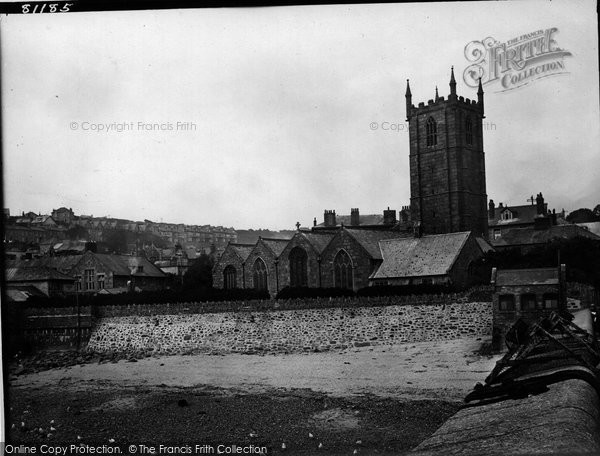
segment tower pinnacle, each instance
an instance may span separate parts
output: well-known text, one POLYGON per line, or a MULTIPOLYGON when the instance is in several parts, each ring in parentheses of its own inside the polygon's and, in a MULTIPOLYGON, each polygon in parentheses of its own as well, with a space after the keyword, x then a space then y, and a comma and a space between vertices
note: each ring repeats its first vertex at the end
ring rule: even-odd
POLYGON ((407 85, 405 97, 406 99, 406 112, 407 122, 410 117, 411 110, 412 104, 412 95, 410 89, 409 81, 407 78, 407 85))
POLYGON ((456 81, 454 76, 453 65, 451 68, 451 76, 449 86, 450 84, 450 95, 456 97, 456 81))

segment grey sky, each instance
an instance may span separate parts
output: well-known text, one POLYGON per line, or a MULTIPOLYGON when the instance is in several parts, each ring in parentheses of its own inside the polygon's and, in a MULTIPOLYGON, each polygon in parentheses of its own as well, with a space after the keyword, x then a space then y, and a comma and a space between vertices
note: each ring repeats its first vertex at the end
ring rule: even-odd
POLYGON ((447 96, 450 67, 455 66, 458 94, 474 99, 476 90, 465 85, 461 74, 469 64, 463 53, 467 43, 491 36, 501 42, 541 29, 556 27, 555 41, 573 55, 564 59, 567 74, 544 78, 509 92, 499 92, 499 85, 484 87, 488 128, 484 133, 488 196, 498 203, 527 204, 527 197, 542 191, 551 208, 572 210, 600 203, 600 145, 597 19, 594 2, 535 1, 519 2, 307 6, 243 9, 140 11, 18 16, 1 17, 1 30, 5 205, 14 213, 29 209, 45 213, 64 205, 78 213, 179 223, 292 229, 297 220, 307 227, 327 209, 346 214, 355 206, 366 214, 410 204, 407 131, 371 130, 370 123, 405 124, 404 91, 409 77, 415 104, 434 97, 436 84, 442 96, 447 96), (133 123, 133 128, 120 132, 82 130, 92 124, 133 123), (137 122, 171 124, 173 130, 141 131, 137 122), (197 129, 177 132, 177 122, 193 122, 197 129))

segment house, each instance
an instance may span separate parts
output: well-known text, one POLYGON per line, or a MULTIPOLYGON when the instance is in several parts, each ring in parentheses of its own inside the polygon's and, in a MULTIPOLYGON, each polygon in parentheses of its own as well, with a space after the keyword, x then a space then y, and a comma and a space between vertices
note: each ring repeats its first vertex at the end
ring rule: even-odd
POLYGON ((41 292, 44 296, 51 297, 63 296, 73 292, 75 280, 72 276, 65 274, 51 268, 42 266, 38 267, 10 267, 6 269, 6 282, 7 288, 14 287, 32 286, 41 292))
POLYGON ((493 300, 493 333, 492 345, 495 350, 501 350, 504 346, 506 333, 519 318, 528 323, 536 321, 554 311, 566 311, 566 269, 564 264, 559 268, 543 268, 500 270, 494 268, 492 272, 491 283, 494 287, 493 300))
POLYGON ((504 230, 501 237, 494 239, 490 239, 490 244, 498 251, 513 249, 518 249, 524 254, 530 251, 534 248, 544 245, 555 239, 573 239, 579 237, 594 239, 600 241, 600 237, 584 227, 572 224, 565 225, 557 225, 542 229, 538 229, 530 227, 524 228, 514 228, 504 230))
POLYGON ((7 267, 33 271, 38 270, 50 270, 68 277, 74 282, 74 291, 81 293, 94 293, 104 290, 112 290, 125 291, 136 288, 144 291, 165 289, 168 285, 168 276, 144 257, 140 257, 121 255, 99 254, 88 250, 82 255, 51 256, 29 260, 19 260, 8 262, 7 267))
POLYGON ((52 211, 52 217, 57 223, 69 226, 75 219, 75 215, 72 208, 61 207, 52 211))
POLYGON ((564 213, 558 214, 554 211, 549 213, 547 205, 541 192, 535 197, 531 196, 529 205, 510 206, 501 204, 496 208, 493 200, 490 200, 488 206, 488 212, 489 240, 494 241, 500 239, 508 231, 516 228, 547 229, 558 224, 564 224, 564 213))
POLYGON ((313 222, 313 230, 330 230, 333 228, 341 228, 342 226, 351 228, 376 229, 381 229, 388 230, 397 224, 396 214, 396 210, 387 209, 383 211, 383 214, 375 214, 361 215, 358 208, 352 208, 350 215, 336 215, 336 210, 324 210, 324 221, 317 225, 316 218, 313 222))
POLYGON ((483 256, 484 252, 481 247, 480 242, 484 241, 475 237, 471 232, 459 232, 417 237, 399 238, 379 241, 379 246, 383 261, 377 270, 369 277, 373 285, 450 285, 460 288, 465 288, 473 284, 478 275, 474 267, 474 262, 483 256))

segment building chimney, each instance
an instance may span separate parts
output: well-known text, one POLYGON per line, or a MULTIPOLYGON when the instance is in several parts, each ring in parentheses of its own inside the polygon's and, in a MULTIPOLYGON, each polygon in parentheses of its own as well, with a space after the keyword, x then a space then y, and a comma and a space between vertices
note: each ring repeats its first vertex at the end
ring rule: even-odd
POLYGON ((536 200, 537 215, 544 215, 546 211, 545 210, 544 203, 544 199, 541 192, 537 195, 536 200))
POLYGON ((500 202, 498 208, 501 209, 503 208, 503 204, 504 203, 500 202))
POLYGON ((315 226, 316 228, 317 224, 317 220, 315 216, 314 218, 313 222, 313 226, 315 226))
POLYGON ((383 221, 384 225, 393 225, 395 224, 397 220, 396 215, 396 210, 391 210, 388 205, 388 207, 386 211, 385 209, 383 213, 384 219, 383 221))
POLYGON ((336 221, 336 217, 335 210, 325 210, 324 213, 324 225, 327 227, 333 227, 337 225, 336 221))
POLYGON ((489 201, 488 210, 488 218, 490 219, 494 219, 495 217, 495 204, 493 200, 491 200, 489 201))
POLYGON ((350 225, 352 226, 356 226, 360 225, 360 221, 359 210, 358 208, 352 208, 351 211, 351 216, 350 225))
POLYGON ((410 207, 408 206, 402 206, 402 209, 399 214, 399 218, 401 223, 406 223, 410 222, 410 207))

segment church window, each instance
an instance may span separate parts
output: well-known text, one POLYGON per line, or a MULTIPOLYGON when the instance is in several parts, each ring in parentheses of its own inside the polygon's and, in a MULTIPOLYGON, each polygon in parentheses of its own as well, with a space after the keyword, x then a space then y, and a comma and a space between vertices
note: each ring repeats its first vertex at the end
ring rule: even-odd
POLYGON ((465 120, 466 144, 472 145, 473 143, 473 125, 471 117, 468 116, 465 120))
POLYGON ((233 289, 237 287, 237 275, 235 267, 231 265, 228 265, 224 270, 223 274, 224 276, 224 288, 227 289, 233 289))
POLYGON ((307 287, 307 254, 305 250, 300 247, 294 247, 291 251, 289 256, 290 268, 290 287, 307 287))
POLYGON ((350 257, 346 251, 340 250, 336 256, 334 260, 334 283, 336 288, 353 289, 353 277, 352 262, 350 257))
POLYGON ((431 116, 427 121, 426 126, 426 140, 427 146, 432 146, 437 145, 437 125, 435 121, 431 116))
POLYGON ((261 258, 257 258, 254 264, 253 270, 254 288, 257 290, 267 290, 267 270, 266 266, 264 262, 261 258))

